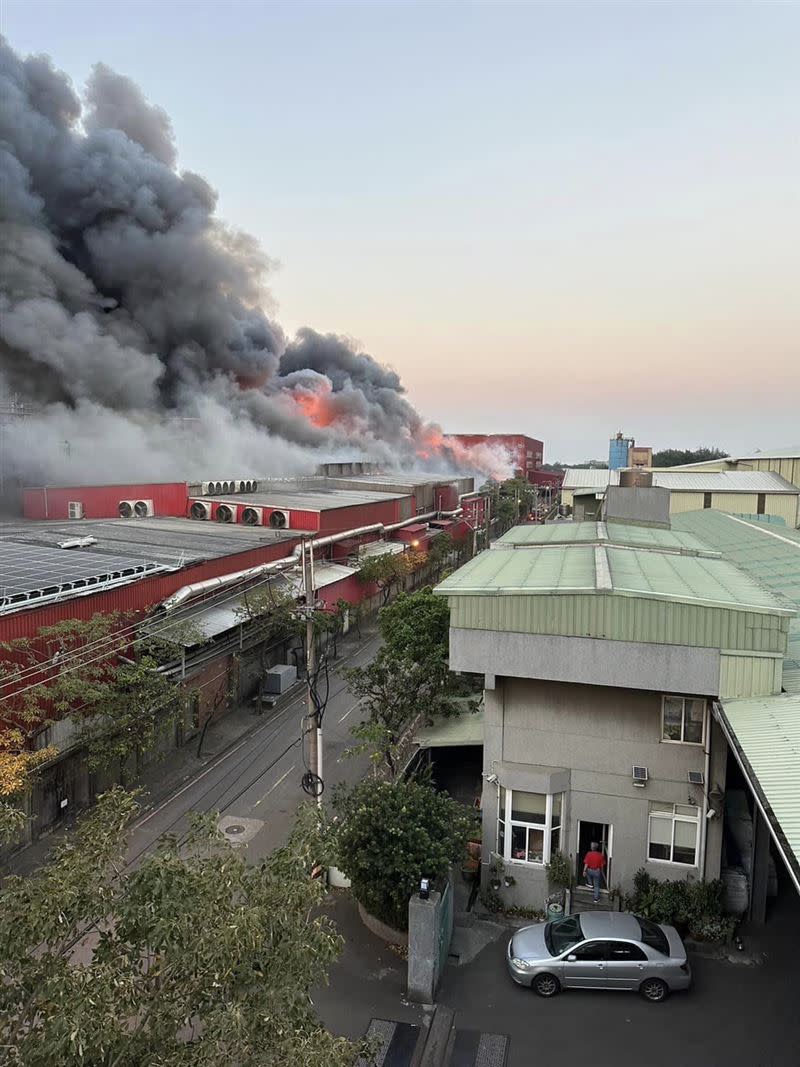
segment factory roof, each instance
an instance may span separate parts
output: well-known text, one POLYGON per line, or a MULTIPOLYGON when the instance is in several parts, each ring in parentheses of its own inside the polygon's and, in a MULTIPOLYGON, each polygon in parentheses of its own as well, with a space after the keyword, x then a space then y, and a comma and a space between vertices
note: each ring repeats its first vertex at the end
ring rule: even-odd
POLYGON ((734 461, 751 461, 769 459, 785 459, 800 458, 800 444, 795 445, 782 448, 759 450, 751 454, 736 456, 734 461))
POLYGON ((270 528, 197 521, 181 518, 126 519, 44 521, 38 522, 28 520, 0 523, 0 554, 5 554, 5 543, 11 541, 23 543, 31 548, 31 559, 35 558, 34 547, 52 548, 60 558, 87 554, 83 548, 67 552, 59 548, 59 543, 77 537, 92 537, 97 542, 89 547, 92 554, 125 556, 136 560, 176 567, 259 548, 283 541, 297 541, 296 535, 270 528))
MULTIPOLYGON (((671 491, 741 493, 777 493, 798 494, 800 489, 776 473, 769 471, 697 471, 681 470, 659 471, 653 470, 653 485, 671 491)), ((563 486, 567 490, 619 485, 620 471, 594 468, 574 468, 566 471, 563 486)))
POLYGON ((203 496, 199 493, 192 499, 201 499, 216 503, 223 502, 241 505, 252 505, 262 507, 284 508, 316 512, 384 502, 396 499, 403 499, 409 493, 385 491, 352 490, 335 485, 311 487, 307 488, 290 485, 277 487, 269 487, 261 485, 258 491, 224 495, 203 496))
POLYGON ((0 614, 18 610, 23 607, 92 593, 126 584, 148 574, 160 572, 168 569, 152 560, 85 551, 66 551, 57 547, 47 547, 4 539, 0 553, 0 614))

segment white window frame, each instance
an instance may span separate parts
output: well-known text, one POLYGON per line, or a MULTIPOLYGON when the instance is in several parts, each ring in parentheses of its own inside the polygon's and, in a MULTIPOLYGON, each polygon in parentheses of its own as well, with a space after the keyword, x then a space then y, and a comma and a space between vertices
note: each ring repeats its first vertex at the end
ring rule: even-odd
POLYGON ((647 845, 646 858, 648 863, 652 863, 691 868, 698 868, 700 840, 700 808, 695 808, 697 815, 693 816, 676 813, 676 806, 689 807, 693 805, 680 805, 672 804, 672 812, 648 810, 647 845), (671 822, 670 847, 670 859, 665 859, 654 858, 650 856, 651 836, 651 826, 653 818, 671 822), (675 825, 680 822, 693 824, 695 828, 694 861, 690 863, 674 859, 675 845, 675 825))
MULTIPOLYGON (((500 854, 499 839, 501 822, 504 830, 504 842, 502 856, 504 862, 542 869, 551 859, 552 833, 555 828, 561 832, 560 844, 563 838, 565 796, 563 792, 555 794, 539 794, 545 796, 545 805, 544 822, 537 822, 512 819, 513 796, 514 790, 503 786, 505 794, 505 811, 501 812, 498 804, 497 850, 500 854), (511 857, 513 826, 543 831, 543 856, 542 863, 511 857), (554 796, 561 795, 561 806, 558 825, 554 826, 553 821, 554 796)), ((519 793, 534 792, 530 790, 515 790, 519 793)))
POLYGON ((708 701, 702 697, 694 697, 677 694, 664 694, 662 698, 661 711, 661 743, 671 744, 690 745, 701 747, 705 744, 706 734, 706 725, 708 714, 708 701), (684 739, 686 719, 686 703, 690 699, 704 702, 704 708, 701 741, 689 741, 684 739), (665 705, 667 699, 674 700, 681 700, 683 704, 681 723, 681 739, 673 739, 665 737, 665 705))

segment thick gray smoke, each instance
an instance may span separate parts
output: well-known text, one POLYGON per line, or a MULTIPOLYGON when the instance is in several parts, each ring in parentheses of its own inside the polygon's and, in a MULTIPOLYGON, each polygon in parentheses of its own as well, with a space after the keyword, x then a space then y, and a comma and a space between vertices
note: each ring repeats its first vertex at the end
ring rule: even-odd
POLYGON ((26 418, 3 416, 3 461, 21 480, 53 480, 200 477, 222 469, 242 476, 300 472, 333 455, 364 454, 393 463, 415 462, 436 441, 434 463, 454 462, 438 445, 439 429, 424 424, 405 396, 398 376, 343 339, 305 329, 290 343, 264 310, 272 305, 265 281, 272 264, 252 237, 225 226, 215 215, 217 196, 202 176, 177 169, 171 121, 164 111, 148 103, 135 83, 99 63, 93 70, 83 103, 66 77, 44 56, 20 58, 0 40, 0 408, 24 405, 26 418))

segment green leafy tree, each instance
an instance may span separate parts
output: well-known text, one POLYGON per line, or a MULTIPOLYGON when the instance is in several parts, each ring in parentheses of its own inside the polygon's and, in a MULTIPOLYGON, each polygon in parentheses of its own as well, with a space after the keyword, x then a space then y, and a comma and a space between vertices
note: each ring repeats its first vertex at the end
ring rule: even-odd
POLYGON ((391 604, 381 609, 378 619, 385 654, 393 659, 405 659, 418 663, 433 661, 437 663, 447 662, 449 650, 450 609, 446 598, 434 594, 430 585, 411 593, 400 593, 391 604))
POLYGON ((401 930, 407 929, 408 899, 419 887, 420 877, 438 878, 445 875, 450 865, 462 859, 476 820, 472 811, 422 782, 401 780, 389 783, 368 778, 350 791, 335 798, 339 825, 336 835, 337 864, 351 880, 354 895, 369 913, 401 930))
POLYGON ((667 467, 678 466, 695 463, 709 462, 719 459, 727 458, 729 454, 716 447, 707 447, 703 446, 693 450, 669 449, 661 450, 653 454, 653 467, 667 467))
POLYGON ((425 563, 425 554, 412 549, 401 553, 385 553, 375 556, 371 556, 364 560, 357 573, 358 578, 364 585, 375 584, 382 592, 383 605, 388 604, 392 591, 405 578, 425 563))
POLYGON ((170 836, 134 870, 123 867, 127 825, 137 810, 134 799, 120 789, 105 795, 70 838, 55 850, 55 859, 29 878, 9 878, 0 891, 0 1038, 4 1063, 30 1067, 221 1067, 350 1067, 358 1052, 350 1042, 327 1033, 317 1022, 309 996, 341 949, 341 941, 329 920, 318 912, 325 888, 308 873, 326 852, 314 806, 304 806, 289 842, 256 867, 221 837, 211 817, 198 817, 182 843, 170 836))

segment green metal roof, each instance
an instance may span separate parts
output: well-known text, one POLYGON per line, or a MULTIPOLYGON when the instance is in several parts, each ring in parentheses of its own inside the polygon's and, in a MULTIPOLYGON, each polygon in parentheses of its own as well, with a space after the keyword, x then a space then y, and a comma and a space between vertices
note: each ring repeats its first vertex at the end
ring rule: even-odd
POLYGON ((592 521, 521 525, 513 527, 495 542, 495 546, 514 547, 539 546, 545 544, 561 544, 606 542, 610 544, 649 547, 673 551, 694 552, 717 555, 704 540, 690 533, 659 527, 644 526, 622 523, 609 523, 592 521))
POLYGON ((418 731, 413 741, 421 748, 483 745, 484 739, 483 729, 484 717, 483 709, 476 712, 466 712, 454 717, 435 717, 430 725, 418 731))
POLYGON ((779 695, 767 698, 725 701, 724 716, 751 783, 757 790, 768 817, 782 842, 785 857, 792 868, 796 884, 800 875, 800 696, 779 695))
POLYGON ((593 547, 580 545, 556 545, 540 552, 524 552, 492 549, 479 554, 444 580, 437 588, 438 592, 449 595, 464 593, 479 595, 518 594, 533 594, 541 592, 595 591, 595 557, 593 547))
MULTIPOLYGON (((800 611, 800 531, 772 522, 745 520, 739 517, 709 510, 673 515, 673 527, 692 534, 721 551, 726 558, 780 598, 800 611)), ((788 692, 800 695, 800 615, 790 621, 787 649, 784 662, 783 685, 788 692)))

